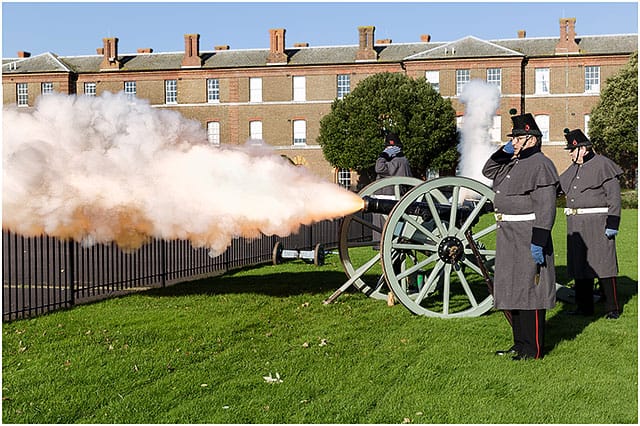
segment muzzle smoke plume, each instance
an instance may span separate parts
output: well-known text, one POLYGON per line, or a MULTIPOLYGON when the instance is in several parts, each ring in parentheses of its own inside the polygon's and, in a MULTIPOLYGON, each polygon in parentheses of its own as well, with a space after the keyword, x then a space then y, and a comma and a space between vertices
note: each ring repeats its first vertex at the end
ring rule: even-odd
POLYGON ((465 85, 460 96, 460 101, 466 106, 461 131, 461 141, 457 149, 461 153, 459 165, 460 169, 459 175, 471 178, 491 186, 491 181, 483 176, 482 169, 486 161, 497 148, 495 144, 491 142, 490 131, 493 124, 493 118, 499 105, 500 95, 498 88, 480 80, 473 80, 465 85))
POLYGON ((27 236, 46 234, 64 239, 71 238, 86 245, 115 241, 123 249, 137 249, 150 238, 189 240, 194 247, 209 247, 212 255, 222 253, 235 237, 258 237, 262 234, 284 236, 297 231, 300 225, 343 216, 362 208, 362 201, 357 195, 316 177, 263 148, 223 148, 209 145, 200 124, 173 111, 154 109, 144 100, 129 101, 124 95, 107 93, 100 97, 53 95, 40 98, 33 110, 27 111, 13 106, 4 108, 3 133, 3 228, 27 236))

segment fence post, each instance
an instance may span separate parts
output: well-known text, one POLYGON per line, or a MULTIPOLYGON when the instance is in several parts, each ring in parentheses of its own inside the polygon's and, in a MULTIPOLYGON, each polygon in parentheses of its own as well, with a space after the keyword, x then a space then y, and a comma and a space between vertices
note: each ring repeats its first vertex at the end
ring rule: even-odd
POLYGON ((75 305, 75 251, 75 242, 73 239, 69 239, 67 244, 68 246, 68 269, 67 274, 69 285, 70 296, 70 300, 71 306, 75 305))
POLYGON ((161 239, 161 285, 163 289, 166 285, 167 267, 166 250, 166 246, 167 242, 163 239, 162 241, 161 239))

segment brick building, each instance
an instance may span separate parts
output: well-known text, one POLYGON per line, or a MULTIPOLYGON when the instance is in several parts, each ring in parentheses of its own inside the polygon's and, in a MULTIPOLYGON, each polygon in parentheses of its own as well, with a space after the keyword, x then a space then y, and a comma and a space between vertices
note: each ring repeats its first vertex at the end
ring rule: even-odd
POLYGON ((3 58, 3 103, 30 108, 38 96, 53 92, 94 96, 106 91, 125 93, 150 100, 151 106, 175 110, 202 123, 212 144, 243 144, 249 139, 261 139, 297 164, 306 166, 319 176, 335 181, 351 175, 334 169, 325 161, 317 139, 320 119, 329 112, 332 102, 350 92, 363 79, 378 72, 400 72, 412 77, 426 77, 444 98, 450 99, 459 117, 465 112, 458 97, 464 84, 473 79, 482 79, 501 88, 501 103, 493 122, 492 137, 498 143, 511 128, 510 108, 533 113, 544 134, 544 149, 562 172, 568 165, 562 130, 566 127, 588 129, 589 113, 598 101, 607 80, 626 64, 630 55, 637 50, 637 34, 577 36, 574 18, 562 18, 557 36, 528 38, 523 29, 513 39, 483 40, 470 36, 448 42, 434 42, 429 35, 421 35, 417 43, 394 43, 390 40, 375 40, 375 26, 358 27, 358 45, 317 47, 298 42, 287 48, 284 29, 269 29, 270 48, 233 50, 227 45, 214 46, 213 50, 201 50, 199 34, 184 34, 185 51, 157 53, 150 48, 141 48, 132 54, 119 53, 117 38, 104 38, 95 55, 62 57, 49 52, 33 56, 26 52, 18 52, 18 58, 3 58))

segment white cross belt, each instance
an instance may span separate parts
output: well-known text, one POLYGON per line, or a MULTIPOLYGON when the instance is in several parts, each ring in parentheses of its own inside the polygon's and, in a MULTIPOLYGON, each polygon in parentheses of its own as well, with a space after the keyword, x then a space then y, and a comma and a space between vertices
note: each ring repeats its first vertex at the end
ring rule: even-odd
POLYGON ((608 213, 608 207, 597 207, 593 208, 565 208, 564 211, 565 215, 569 216, 572 215, 583 214, 604 213, 608 213))
POLYGON ((535 213, 523 214, 509 214, 495 213, 494 215, 497 221, 509 222, 510 221, 524 221, 535 220, 535 213))

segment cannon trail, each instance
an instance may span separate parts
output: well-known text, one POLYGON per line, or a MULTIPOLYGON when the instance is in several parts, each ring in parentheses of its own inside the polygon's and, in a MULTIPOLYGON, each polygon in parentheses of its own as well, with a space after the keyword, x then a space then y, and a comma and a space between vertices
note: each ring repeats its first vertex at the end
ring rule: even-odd
POLYGON ((296 232, 301 225, 344 216, 362 208, 364 202, 357 195, 316 177, 301 167, 296 167, 263 146, 215 147, 207 143, 205 132, 197 121, 187 119, 177 112, 151 107, 146 100, 128 100, 124 95, 106 93, 99 97, 52 95, 40 98, 33 110, 5 106, 3 113, 3 228, 27 236, 46 235, 79 241, 86 245, 115 241, 122 249, 137 249, 150 238, 189 240, 194 247, 208 247, 213 255, 223 252, 234 237, 257 238, 260 234, 284 236, 296 232))

